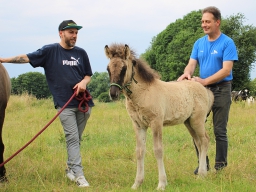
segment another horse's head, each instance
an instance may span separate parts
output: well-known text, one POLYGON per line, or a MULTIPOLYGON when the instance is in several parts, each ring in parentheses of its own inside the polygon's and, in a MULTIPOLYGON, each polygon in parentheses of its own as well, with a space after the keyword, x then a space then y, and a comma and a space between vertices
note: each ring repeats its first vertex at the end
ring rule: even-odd
POLYGON ((107 70, 109 74, 110 80, 110 89, 109 93, 111 98, 115 100, 119 99, 120 93, 125 85, 130 79, 132 75, 132 69, 131 64, 132 66, 132 61, 134 58, 134 52, 130 49, 128 45, 116 44, 114 44, 109 47, 106 44, 105 48, 105 52, 106 56, 110 59, 110 61, 107 67, 107 70))

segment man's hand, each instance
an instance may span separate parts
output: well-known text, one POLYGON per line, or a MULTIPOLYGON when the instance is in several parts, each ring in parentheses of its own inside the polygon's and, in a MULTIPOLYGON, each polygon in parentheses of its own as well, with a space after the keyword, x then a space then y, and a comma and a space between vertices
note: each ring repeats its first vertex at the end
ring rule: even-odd
POLYGON ((180 76, 177 80, 178 81, 185 80, 183 79, 191 80, 191 75, 189 74, 185 74, 184 72, 184 74, 180 76))
POLYGON ((194 77, 190 80, 195 81, 200 83, 204 86, 206 86, 206 80, 196 76, 192 76, 194 77))
POLYGON ((85 92, 86 88, 86 84, 87 85, 85 80, 83 80, 81 81, 74 86, 73 89, 77 89, 76 94, 77 95, 81 92, 85 92))

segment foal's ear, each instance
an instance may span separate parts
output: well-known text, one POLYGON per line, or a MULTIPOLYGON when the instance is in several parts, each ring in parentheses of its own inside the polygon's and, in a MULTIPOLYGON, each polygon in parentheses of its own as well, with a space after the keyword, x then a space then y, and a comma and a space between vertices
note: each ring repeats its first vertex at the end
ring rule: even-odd
POLYGON ((106 57, 110 59, 112 58, 112 54, 110 52, 108 45, 105 45, 105 49, 104 47, 106 57))
POLYGON ((128 45, 126 43, 124 49, 124 53, 125 59, 126 59, 130 57, 130 49, 128 45))

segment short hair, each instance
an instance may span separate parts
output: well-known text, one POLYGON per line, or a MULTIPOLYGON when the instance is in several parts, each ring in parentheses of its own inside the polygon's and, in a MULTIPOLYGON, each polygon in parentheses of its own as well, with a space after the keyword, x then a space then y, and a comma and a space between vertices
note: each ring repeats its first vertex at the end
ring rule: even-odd
POLYGON ((217 20, 221 20, 221 13, 219 9, 217 7, 213 6, 208 6, 210 7, 207 7, 202 10, 202 14, 206 13, 210 13, 213 14, 214 18, 217 20))

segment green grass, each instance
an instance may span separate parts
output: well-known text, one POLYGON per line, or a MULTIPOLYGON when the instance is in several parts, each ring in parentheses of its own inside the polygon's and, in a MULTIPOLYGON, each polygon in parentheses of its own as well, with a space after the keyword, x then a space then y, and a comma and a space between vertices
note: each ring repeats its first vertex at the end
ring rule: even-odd
MULTIPOLYGON (((93 109, 81 142, 81 152, 85 175, 91 186, 87 189, 80 189, 73 183, 67 180, 65 176, 66 149, 64 135, 58 118, 32 143, 4 166, 6 166, 9 183, 0 185, 0 191, 13 192, 38 192, 51 191, 55 192, 78 191, 119 191, 123 192, 130 191, 135 178, 136 171, 135 136, 131 121, 126 111, 124 101, 113 103, 100 103, 95 101, 96 105, 93 109)), ((166 127, 163 132, 163 141, 165 149, 164 161, 168 180, 166 191, 176 192, 199 191, 216 192, 223 191, 256 191, 256 122, 256 105, 249 106, 246 104, 232 103, 228 127, 229 142, 228 167, 218 173, 211 169, 207 177, 203 179, 192 175, 197 164, 197 160, 191 138, 184 125, 166 127)), ((57 113, 51 100, 38 100, 28 95, 11 96, 8 106, 3 132, 3 138, 5 145, 5 160, 9 157, 36 135, 57 113)), ((152 133, 149 128, 147 139, 147 151, 145 159, 145 181, 137 191, 155 191, 158 183, 158 173, 152 145, 152 133)), ((211 139, 209 153, 211 168, 214 165, 215 145, 211 118, 205 124, 211 139)))

